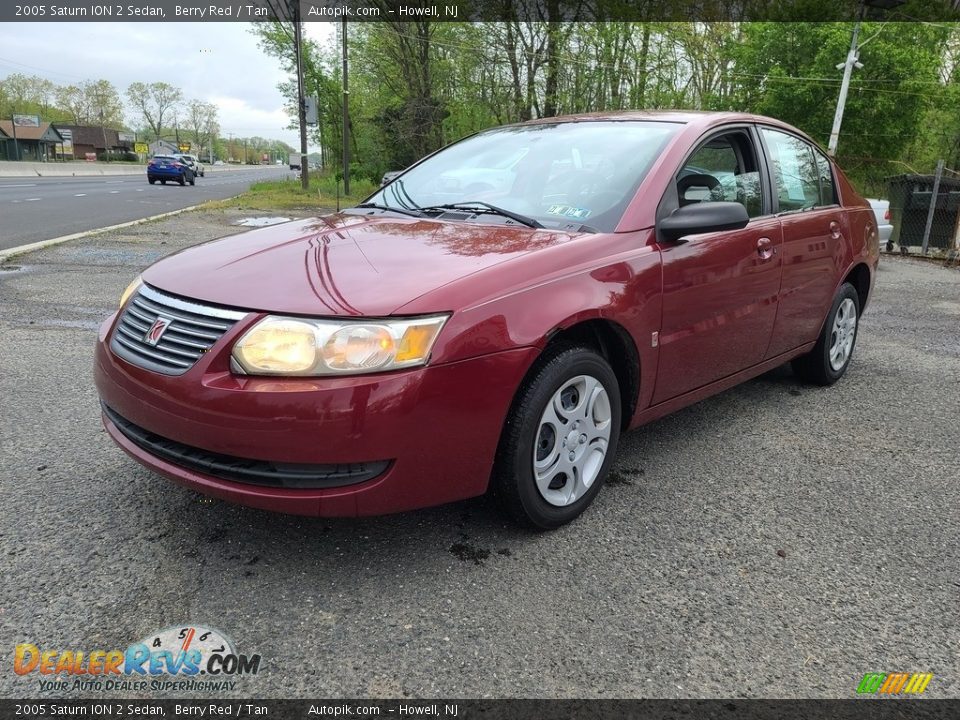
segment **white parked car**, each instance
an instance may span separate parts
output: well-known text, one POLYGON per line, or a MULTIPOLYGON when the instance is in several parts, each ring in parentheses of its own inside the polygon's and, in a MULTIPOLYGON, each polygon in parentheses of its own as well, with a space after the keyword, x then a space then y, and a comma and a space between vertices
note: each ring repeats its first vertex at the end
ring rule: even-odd
POLYGON ((194 171, 194 175, 202 177, 205 175, 205 169, 203 165, 195 155, 189 154, 180 154, 176 156, 180 158, 194 171))
POLYGON ((880 250, 889 249, 887 246, 892 236, 893 228, 891 223, 890 204, 888 200, 867 198, 875 215, 878 228, 880 250))

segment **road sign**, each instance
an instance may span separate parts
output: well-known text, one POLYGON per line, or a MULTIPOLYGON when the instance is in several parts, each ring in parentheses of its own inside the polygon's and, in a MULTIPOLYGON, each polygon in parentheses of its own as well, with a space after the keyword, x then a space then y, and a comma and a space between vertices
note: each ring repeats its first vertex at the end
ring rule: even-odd
POLYGON ((147 154, 149 151, 149 147, 147 143, 143 142, 138 142, 134 144, 134 149, 137 154, 147 154))
POLYGON ((181 142, 178 146, 180 152, 186 153, 190 152, 191 148, 191 144, 186 142, 181 142))

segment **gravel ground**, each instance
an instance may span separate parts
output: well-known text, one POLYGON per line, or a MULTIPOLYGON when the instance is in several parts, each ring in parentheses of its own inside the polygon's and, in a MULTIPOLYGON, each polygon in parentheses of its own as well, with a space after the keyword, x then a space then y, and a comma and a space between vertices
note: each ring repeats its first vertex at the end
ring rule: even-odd
MULTIPOLYGON (((262 654, 262 672, 237 682, 236 697, 851 697, 865 671, 934 672, 927 696, 960 697, 960 563, 956 546, 960 528, 960 338, 960 271, 884 256, 872 305, 864 318, 855 358, 846 378, 830 390, 801 386, 784 367, 623 437, 616 471, 590 511, 574 524, 549 535, 516 530, 483 498, 431 510, 369 520, 314 520, 270 514, 209 500, 160 479, 127 458, 103 433, 90 369, 95 330, 129 280, 151 261, 187 245, 233 232, 237 211, 190 214, 14 258, 18 268, 0 271, 0 392, 3 397, 0 501, 0 663, 9 670, 16 642, 62 649, 120 649, 158 629, 189 622, 210 625, 232 637, 241 652, 262 654)), ((41 695, 37 678, 0 673, 0 697, 41 695)))

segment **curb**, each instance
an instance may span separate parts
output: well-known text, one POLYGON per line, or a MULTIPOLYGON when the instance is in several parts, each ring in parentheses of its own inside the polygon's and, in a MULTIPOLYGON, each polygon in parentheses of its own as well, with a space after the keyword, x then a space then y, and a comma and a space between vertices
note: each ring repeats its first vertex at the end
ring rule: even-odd
MULTIPOLYGON (((178 215, 187 212, 199 209, 209 201, 180 209, 100 228, 90 230, 32 243, 0 251, 0 265, 10 258, 19 255, 50 247, 70 241, 79 239, 156 220, 178 215)), ((234 196, 223 200, 231 200, 240 196, 234 196)))

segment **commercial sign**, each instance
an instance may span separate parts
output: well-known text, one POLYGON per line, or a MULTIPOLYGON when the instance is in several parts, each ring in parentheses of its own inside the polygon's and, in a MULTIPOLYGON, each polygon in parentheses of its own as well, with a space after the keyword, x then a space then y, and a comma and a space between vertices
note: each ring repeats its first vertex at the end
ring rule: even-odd
POLYGON ((72 140, 72 130, 68 129, 62 129, 58 131, 63 139, 62 146, 62 154, 67 155, 73 155, 74 152, 72 140))
POLYGON ((40 128, 40 118, 36 115, 15 115, 13 117, 13 125, 20 127, 31 127, 40 128))
POLYGON ((135 133, 125 132, 118 132, 118 138, 120 142, 125 143, 134 143, 136 138, 135 133))
POLYGON ((149 151, 149 147, 147 143, 143 142, 136 142, 134 145, 134 151, 138 154, 147 154, 149 151))
POLYGON ((190 152, 191 148, 191 144, 187 142, 181 142, 178 146, 180 152, 186 153, 190 152))

